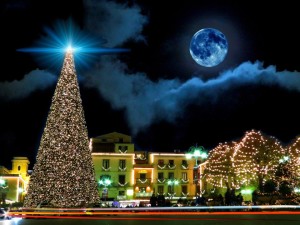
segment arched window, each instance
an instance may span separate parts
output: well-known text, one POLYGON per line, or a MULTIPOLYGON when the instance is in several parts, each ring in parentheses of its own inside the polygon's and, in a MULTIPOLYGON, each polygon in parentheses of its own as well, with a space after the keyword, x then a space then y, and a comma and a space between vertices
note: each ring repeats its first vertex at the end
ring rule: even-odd
POLYGON ((18 171, 22 170, 21 169, 21 166, 18 166, 18 171))

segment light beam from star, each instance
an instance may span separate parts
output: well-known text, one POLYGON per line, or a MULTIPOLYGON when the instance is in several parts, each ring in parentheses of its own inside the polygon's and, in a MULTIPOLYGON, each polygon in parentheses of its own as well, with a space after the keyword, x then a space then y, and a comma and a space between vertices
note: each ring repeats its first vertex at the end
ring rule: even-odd
POLYGON ((45 66, 50 69, 60 70, 66 52, 71 50, 73 52, 77 69, 89 67, 95 59, 97 59, 99 54, 102 55, 121 53, 131 51, 127 48, 112 48, 96 47, 103 45, 104 41, 102 39, 98 39, 94 38, 86 32, 76 27, 70 18, 68 21, 57 21, 53 28, 45 27, 44 30, 45 33, 35 45, 40 47, 34 47, 20 48, 16 50, 20 52, 31 53, 35 56, 37 56, 37 60, 40 62, 41 66, 45 66))

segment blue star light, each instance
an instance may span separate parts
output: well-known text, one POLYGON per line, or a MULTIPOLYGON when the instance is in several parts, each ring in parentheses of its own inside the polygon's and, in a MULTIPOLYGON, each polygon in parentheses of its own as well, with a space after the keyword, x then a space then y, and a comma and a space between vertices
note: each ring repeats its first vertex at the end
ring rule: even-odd
POLYGON ((35 47, 21 48, 16 50, 20 52, 32 53, 36 55, 39 61, 50 69, 51 68, 60 69, 65 55, 66 51, 71 49, 74 54, 75 61, 77 69, 81 67, 88 67, 96 59, 98 54, 112 54, 126 52, 130 50, 126 48, 108 48, 96 47, 102 45, 104 41, 100 39, 93 38, 85 32, 76 27, 72 21, 68 20, 67 22, 57 22, 53 29, 47 27, 44 29, 45 33, 37 43, 36 45, 40 47, 35 47))

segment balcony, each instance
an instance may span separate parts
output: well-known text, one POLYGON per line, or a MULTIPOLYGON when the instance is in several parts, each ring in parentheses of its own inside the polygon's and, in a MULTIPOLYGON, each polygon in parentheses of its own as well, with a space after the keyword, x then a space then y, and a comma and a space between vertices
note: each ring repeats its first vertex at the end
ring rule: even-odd
POLYGON ((150 185, 151 183, 151 178, 147 178, 143 179, 138 178, 137 180, 136 178, 136 185, 142 185, 140 184, 145 185, 150 185))
POLYGON ((107 172, 111 170, 111 167, 103 167, 102 165, 102 171, 103 171, 107 172))
POLYGON ((187 164, 182 164, 181 167, 182 169, 187 170, 189 169, 189 165, 187 164))
POLYGON ((164 178, 158 178, 157 181, 158 184, 164 184, 166 181, 166 179, 164 178))

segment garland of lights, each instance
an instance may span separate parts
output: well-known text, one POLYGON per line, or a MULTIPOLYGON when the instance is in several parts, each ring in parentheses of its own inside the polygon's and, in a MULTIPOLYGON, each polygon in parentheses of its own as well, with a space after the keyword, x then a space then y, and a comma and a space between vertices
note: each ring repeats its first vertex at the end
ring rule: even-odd
POLYGON ((186 180, 182 178, 182 180, 181 178, 182 183, 188 183, 189 181, 189 179, 186 180))
POLYGON ((166 167, 166 165, 160 166, 159 164, 158 167, 160 169, 165 169, 166 167))
POLYGON ((119 171, 123 171, 122 172, 127 170, 127 167, 122 168, 120 167, 119 166, 119 171))
POLYGON ((111 167, 106 168, 102 166, 102 170, 105 171, 110 171, 111 167))
POLYGON ((123 187, 127 185, 129 183, 127 182, 123 184, 119 182, 118 181, 118 185, 123 187))
POLYGON ((144 179, 144 180, 139 179, 139 182, 143 184, 147 182, 148 179, 144 179))
POLYGON ((189 195, 189 193, 186 193, 186 194, 183 192, 180 194, 185 197, 188 197, 189 195))
POLYGON ((183 164, 181 165, 183 169, 188 169, 188 164, 186 165, 183 164))
POLYGON ((171 169, 175 169, 176 167, 176 165, 170 166, 172 165, 168 164, 168 168, 171 169))

